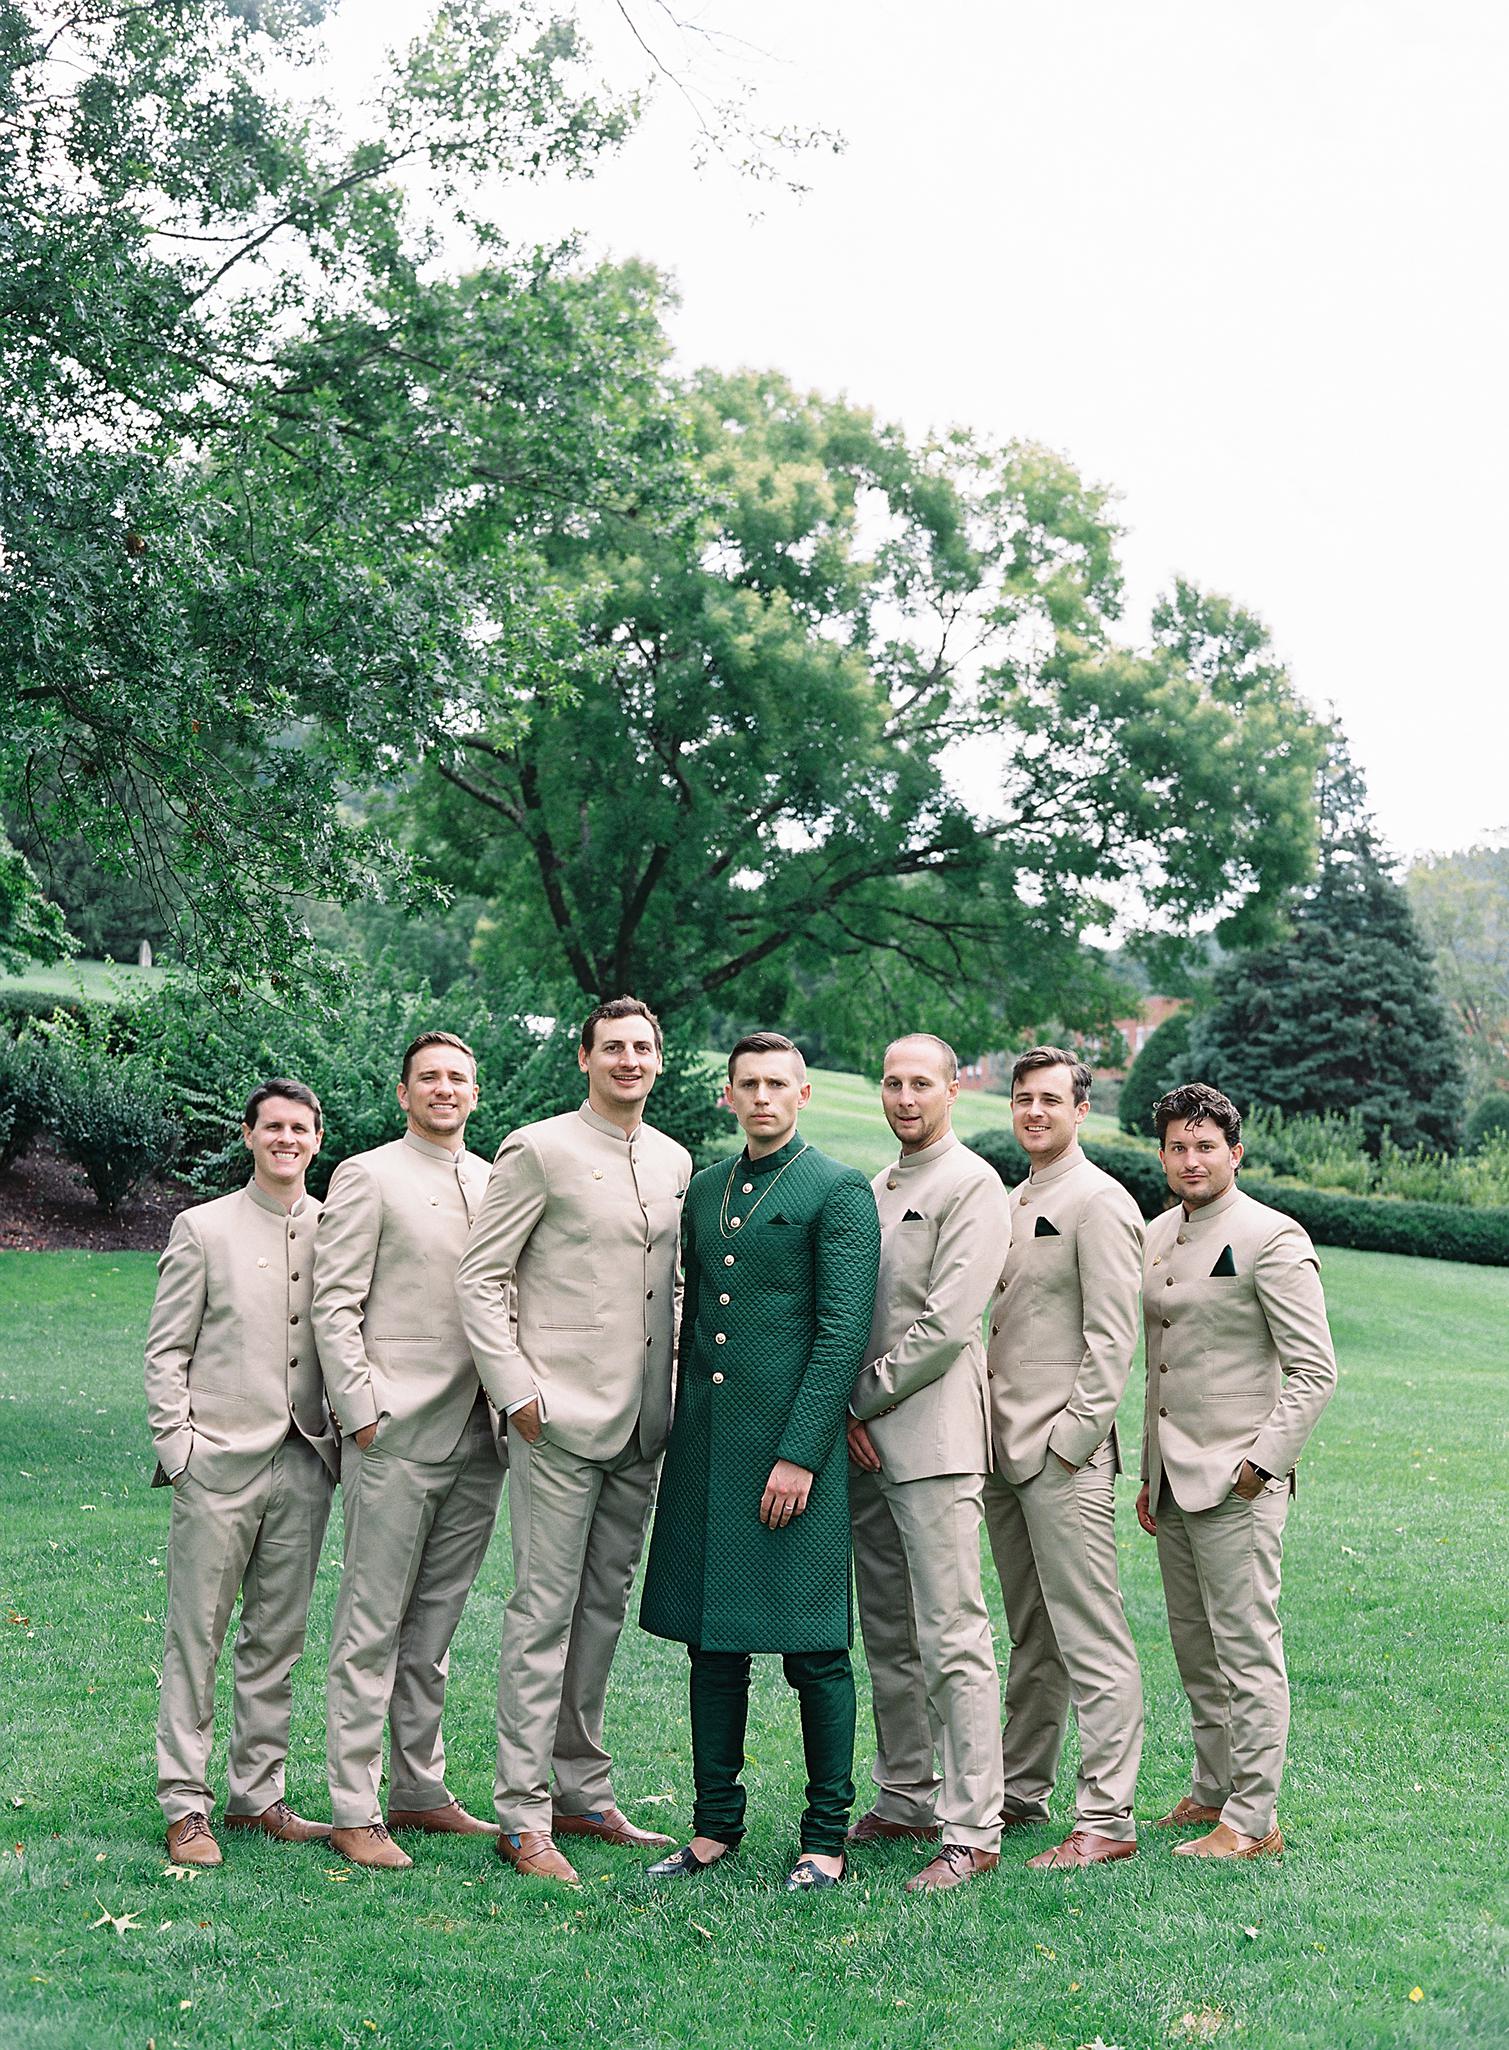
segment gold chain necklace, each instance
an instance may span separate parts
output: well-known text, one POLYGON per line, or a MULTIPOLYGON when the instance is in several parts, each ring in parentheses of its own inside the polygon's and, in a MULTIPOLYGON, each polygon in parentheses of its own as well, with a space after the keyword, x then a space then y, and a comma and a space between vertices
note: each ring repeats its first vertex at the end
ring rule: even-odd
POLYGON ((800 1149, 770 1177, 766 1187, 758 1195, 746 1216, 728 1216, 735 1175, 740 1167, 737 1158, 731 1166, 720 1210, 719 1224, 720 1236, 726 1240, 735 1232, 747 1224, 781 1177, 808 1149, 808 1142, 804 1142, 800 1149))

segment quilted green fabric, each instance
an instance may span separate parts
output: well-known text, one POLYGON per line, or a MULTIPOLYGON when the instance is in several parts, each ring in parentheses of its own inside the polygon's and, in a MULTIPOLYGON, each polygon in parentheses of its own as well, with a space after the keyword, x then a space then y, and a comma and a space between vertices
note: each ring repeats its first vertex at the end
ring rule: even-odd
POLYGON ((875 1201, 865 1177, 804 1144, 799 1135, 759 1162, 720 1162, 693 1177, 683 1211, 684 1303, 676 1406, 659 1492, 640 1619, 646 1631, 712 1650, 798 1652, 837 1650, 852 1641, 846 1420, 848 1394, 862 1361, 872 1315, 881 1245, 875 1201), (816 1475, 806 1510, 783 1529, 767 1530, 757 1518, 761 1496, 778 1457, 809 1468, 816 1475), (727 1215, 742 1219, 738 1229, 720 1223, 727 1191, 727 1215))

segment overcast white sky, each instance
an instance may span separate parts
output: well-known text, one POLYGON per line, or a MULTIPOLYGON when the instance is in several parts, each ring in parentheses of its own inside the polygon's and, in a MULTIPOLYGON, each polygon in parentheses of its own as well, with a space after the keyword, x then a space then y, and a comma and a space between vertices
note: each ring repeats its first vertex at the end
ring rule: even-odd
MULTIPOLYGON (((685 108, 663 87, 638 137, 591 183, 509 191, 501 218, 521 241, 583 229, 592 254, 641 255, 674 274, 684 300, 674 333, 686 364, 777 366, 802 385, 842 392, 917 431, 961 421, 994 436, 1043 440, 1120 493, 1133 628, 1174 573, 1232 594, 1264 616, 1303 693, 1338 706, 1368 776, 1379 821, 1400 853, 1464 845, 1509 828, 1509 675, 1501 619, 1509 540, 1509 301, 1504 224, 1509 177, 1509 9, 1496 0, 929 0, 688 0, 687 14, 759 45, 745 65, 765 114, 843 130, 848 152, 809 160, 806 198, 690 169, 685 108)), ((345 0, 330 45, 348 88, 384 42, 405 41, 429 15, 427 0, 345 0)), ((612 0, 581 0, 580 17, 620 80, 635 62, 612 0)), ((638 21, 660 40, 659 0, 632 0, 638 21)))

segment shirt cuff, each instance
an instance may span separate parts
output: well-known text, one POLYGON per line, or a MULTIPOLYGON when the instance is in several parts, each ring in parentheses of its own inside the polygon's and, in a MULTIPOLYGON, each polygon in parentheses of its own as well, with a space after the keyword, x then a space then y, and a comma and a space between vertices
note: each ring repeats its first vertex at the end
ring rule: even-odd
POLYGON ((502 1414, 507 1418, 538 1400, 538 1391, 536 1390, 526 1397, 506 1405, 502 1414))

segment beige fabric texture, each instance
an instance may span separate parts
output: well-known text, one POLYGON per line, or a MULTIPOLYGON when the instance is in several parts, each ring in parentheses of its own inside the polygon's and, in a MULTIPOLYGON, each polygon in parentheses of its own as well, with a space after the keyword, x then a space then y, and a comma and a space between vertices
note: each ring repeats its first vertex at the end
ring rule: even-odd
POLYGON ((455 1273, 487 1176, 487 1162, 464 1150, 459 1156, 407 1133, 401 1139, 342 1162, 332 1179, 317 1233, 313 1317, 331 1409, 344 1436, 382 1420, 386 1450, 423 1463, 446 1460, 468 1427, 479 1384, 455 1297, 455 1273))
POLYGON ((381 1819, 380 1782, 384 1720, 389 1726, 388 1807, 407 1811, 436 1809, 448 1801, 442 1720, 451 1642, 495 1527, 503 1481, 490 1420, 479 1393, 461 1437, 444 1460, 420 1462, 388 1446, 385 1425, 365 1453, 351 1436, 343 1442, 344 1566, 333 1622, 327 1693, 327 1764, 334 1826, 359 1827, 381 1819))
POLYGON ((634 1438, 611 1460, 593 1460, 549 1439, 530 1445, 514 1434, 510 1512, 515 1584, 505 1610, 501 1643, 495 1807, 500 1826, 508 1832, 550 1831, 553 1808, 572 1815, 615 1806, 610 1756, 603 1743, 607 1685, 653 1500, 660 1455, 644 1456, 634 1438))
POLYGON ((333 1495, 333 1478, 320 1453, 297 1434, 288 1435, 286 1415, 284 1439, 248 1479, 233 1487, 212 1486, 200 1479, 195 1460, 173 1489, 168 1548, 167 1616, 157 1730, 158 1796, 166 1823, 215 1806, 208 1766, 214 1741, 215 1673, 238 1590, 243 1606, 233 1656, 232 1716, 228 1752, 228 1810, 256 1815, 284 1796, 292 1697, 291 1674, 304 1646, 309 1604, 333 1495))
POLYGON ((1191 1512, 1181 1510, 1165 1485, 1157 1500, 1157 1549, 1175 1657, 1190 1706, 1194 1742, 1193 1799, 1221 1810, 1222 1820, 1241 1834, 1260 1839, 1275 1828, 1290 1713, 1289 1691, 1278 1610, 1283 1530, 1290 1502, 1286 1482, 1276 1478, 1250 1503, 1231 1492, 1213 1508, 1191 1512))
POLYGON ((693 1165, 684 1147, 643 1123, 631 1137, 585 1105, 580 1110, 524 1127, 507 1136, 496 1158, 456 1284, 459 1311, 485 1388, 500 1411, 537 1397, 548 1440, 590 1460, 614 1460, 635 1433, 646 1455, 662 1451, 668 1429, 678 1296, 678 1248, 681 1206, 693 1165))
POLYGON ((984 1482, 984 1512, 1011 1638, 1001 1742, 1005 1812, 1031 1820, 1045 1820, 1059 1765, 1071 1702, 1078 1727, 1080 1758, 1076 1795, 1076 1825, 1121 1841, 1135 1840, 1134 1798, 1143 1738, 1141 1674, 1119 1591, 1114 1515, 1115 1460, 1108 1437, 1073 1474, 1052 1456, 1028 1481, 1014 1482, 998 1471, 984 1482))
POLYGON ((253 1183, 237 1192, 179 1213, 162 1257, 146 1343, 145 1382, 149 1428, 163 1476, 173 1480, 191 1465, 196 1479, 209 1488, 238 1489, 254 1478, 288 1434, 291 1420, 334 1475, 338 1464, 337 1443, 326 1409, 311 1317, 312 1258, 319 1203, 306 1196, 292 1216, 253 1183))
POLYGON ((1010 1194, 1011 1241, 992 1314, 988 1359, 995 1466, 1010 1480, 1022 1484, 1041 1470, 1051 1450, 1077 1468, 1110 1436, 1117 1468, 1121 1463, 1114 1421, 1135 1351, 1143 1234, 1142 1219, 1129 1193, 1087 1159, 1076 1143, 1058 1160, 1031 1175, 1010 1194), (1040 1220, 1054 1230, 1039 1236, 1040 1220))
POLYGON ((1336 1365, 1314 1247, 1300 1225, 1234 1187, 1187 1218, 1181 1204, 1160 1216, 1148 1229, 1144 1282, 1147 1376, 1142 1474, 1156 1503, 1165 1474, 1181 1507, 1188 1512, 1212 1508, 1228 1495, 1246 1458, 1275 1476, 1289 1476, 1336 1383, 1336 1365), (1218 1277, 1211 1272, 1229 1248, 1236 1273, 1218 1277))
POLYGON ((980 1577, 981 1475, 967 1472, 900 1481, 850 1468, 850 1493, 857 1587, 877 1742, 875 1811, 895 1823, 941 1824, 943 1841, 991 1850, 999 1849, 1003 1788, 998 1729, 999 1680, 980 1577))
POLYGON ((889 1481, 910 1481, 953 1473, 984 1473, 990 1461, 982 1317, 1005 1256, 1010 1227, 1006 1194, 996 1171, 950 1133, 914 1155, 901 1158, 871 1181, 882 1231, 881 1264, 865 1364, 853 1383, 849 1407, 867 1426, 889 1481))

